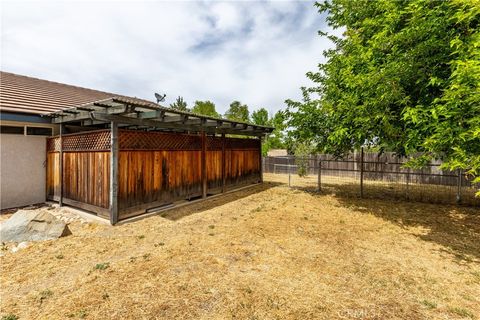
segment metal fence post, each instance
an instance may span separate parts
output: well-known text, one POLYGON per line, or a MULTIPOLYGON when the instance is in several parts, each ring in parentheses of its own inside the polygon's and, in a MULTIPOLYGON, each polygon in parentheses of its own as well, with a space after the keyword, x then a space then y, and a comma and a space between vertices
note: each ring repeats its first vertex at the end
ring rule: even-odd
POLYGON ((321 157, 318 162, 318 192, 321 192, 321 176, 322 164, 321 157))
POLYGON ((410 168, 407 168, 406 183, 406 199, 409 200, 409 190, 410 174, 410 168))
POLYGON ((459 204, 461 203, 461 194, 462 180, 461 182, 462 177, 462 173, 460 169, 458 169, 458 177, 457 190, 456 199, 456 203, 459 204))
POLYGON ((364 192, 363 190, 363 186, 364 164, 364 149, 362 146, 361 150, 361 154, 360 173, 360 195, 363 199, 364 192))
POLYGON ((290 167, 288 167, 289 177, 289 187, 291 187, 291 171, 290 167))

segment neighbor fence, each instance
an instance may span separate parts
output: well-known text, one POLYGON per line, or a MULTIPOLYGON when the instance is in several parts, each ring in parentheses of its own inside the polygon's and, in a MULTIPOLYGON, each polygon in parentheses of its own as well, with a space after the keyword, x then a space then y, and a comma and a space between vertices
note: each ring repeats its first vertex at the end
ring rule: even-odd
POLYGON ((292 156, 268 157, 263 158, 263 171, 266 175, 266 179, 277 182, 287 183, 292 187, 313 189, 342 196, 348 196, 371 198, 385 198, 424 202, 447 204, 459 204, 475 206, 480 206, 480 198, 475 196, 475 192, 480 188, 479 184, 473 184, 473 179, 460 170, 450 171, 441 168, 441 162, 433 162, 420 169, 415 169, 404 167, 407 159, 397 156, 393 153, 374 153, 359 151, 338 159, 330 155, 324 154, 301 158, 292 156), (299 176, 298 172, 303 172, 305 176, 299 176))

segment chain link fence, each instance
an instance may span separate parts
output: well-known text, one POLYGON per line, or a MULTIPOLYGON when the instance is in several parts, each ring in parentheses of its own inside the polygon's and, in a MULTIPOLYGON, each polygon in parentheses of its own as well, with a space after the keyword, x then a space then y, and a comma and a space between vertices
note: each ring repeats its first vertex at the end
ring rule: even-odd
POLYGON ((295 158, 294 156, 266 157, 263 160, 264 179, 287 184, 292 187, 309 189, 343 196, 373 198, 384 198, 444 204, 459 204, 480 207, 480 197, 475 197, 475 192, 480 188, 479 184, 473 184, 472 179, 462 171, 441 170, 441 162, 433 162, 420 169, 411 169, 404 166, 406 159, 390 153, 371 153, 355 152, 341 159, 336 159, 331 155, 325 154, 303 158, 295 158), (304 172, 305 176, 299 176, 299 172, 304 172))

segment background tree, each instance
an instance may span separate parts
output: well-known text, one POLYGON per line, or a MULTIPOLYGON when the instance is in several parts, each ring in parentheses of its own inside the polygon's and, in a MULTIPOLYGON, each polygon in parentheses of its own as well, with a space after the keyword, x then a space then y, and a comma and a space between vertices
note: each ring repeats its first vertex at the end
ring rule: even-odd
POLYGON ((309 167, 309 159, 310 157, 314 151, 314 146, 307 142, 300 142, 302 143, 298 143, 295 147, 294 153, 295 157, 295 163, 297 166, 297 172, 299 176, 304 177, 308 175, 309 167))
POLYGON ((242 105, 239 101, 235 101, 231 103, 229 108, 225 114, 225 116, 227 119, 240 121, 247 122, 249 121, 249 113, 248 106, 246 105, 242 105))
POLYGON ((260 108, 260 109, 253 111, 251 117, 252 123, 259 125, 263 125, 264 126, 268 125, 269 119, 268 111, 264 108, 260 108))
POLYGON ((186 103, 183 98, 184 97, 178 96, 174 103, 170 104, 170 108, 175 109, 181 111, 186 111, 188 112, 189 110, 186 103))
POLYGON ((195 101, 194 105, 191 111, 195 113, 207 116, 215 117, 219 117, 221 116, 217 113, 216 108, 214 103, 210 101, 197 101, 199 100, 195 101))
MULTIPOLYGON (((274 116, 268 119, 266 123, 267 126, 271 126, 275 128, 273 132, 266 137, 265 137, 264 141, 262 145, 262 153, 265 157, 267 155, 269 150, 274 149, 284 149, 286 148, 284 131, 286 130, 285 117, 285 112, 281 111, 276 112, 274 116)), ((268 118, 268 112, 267 115, 268 118)))
POLYGON ((442 159, 446 168, 467 170, 471 174, 478 177, 480 172, 480 6, 474 1, 433 1, 422 0, 400 1, 333 0, 317 4, 319 11, 328 13, 327 22, 334 28, 344 28, 344 36, 340 38, 320 32, 321 36, 327 37, 334 42, 335 47, 325 52, 327 62, 319 65, 319 71, 306 74, 315 84, 310 88, 303 88, 303 100, 299 102, 287 100, 289 123, 293 128, 290 135, 296 139, 312 142, 316 146, 316 150, 340 155, 364 145, 375 146, 381 150, 393 151, 399 154, 412 156, 419 151, 424 154, 410 164, 420 165, 434 158, 442 159))

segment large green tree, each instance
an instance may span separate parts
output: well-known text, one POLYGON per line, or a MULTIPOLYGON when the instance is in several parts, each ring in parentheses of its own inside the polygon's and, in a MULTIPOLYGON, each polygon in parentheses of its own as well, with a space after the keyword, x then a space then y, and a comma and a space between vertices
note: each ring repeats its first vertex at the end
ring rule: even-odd
POLYGON ((219 117, 219 115, 216 110, 215 104, 213 102, 209 101, 195 101, 194 105, 191 111, 195 113, 207 116, 215 117, 219 117))
POLYGON ((285 115, 285 111, 279 110, 274 115, 268 122, 269 125, 275 128, 271 135, 267 136, 266 142, 267 146, 272 149, 283 149, 287 148, 285 133, 287 127, 285 115))
POLYGON ((261 108, 252 112, 251 120, 253 124, 261 125, 265 126, 268 125, 269 117, 268 112, 265 108, 261 108))
POLYGON ((183 97, 179 96, 174 103, 170 104, 170 108, 175 109, 181 111, 189 111, 188 106, 187 108, 187 104, 184 100, 183 97))
POLYGON ((286 149, 285 136, 286 125, 285 120, 285 113, 281 110, 275 113, 273 117, 269 118, 268 116, 268 112, 266 113, 267 121, 263 124, 265 113, 263 111, 261 112, 262 116, 257 118, 258 123, 254 121, 255 117, 252 113, 252 118, 255 124, 263 125, 274 127, 274 129, 272 133, 265 137, 264 141, 262 145, 262 154, 267 155, 268 151, 272 149, 286 149))
POLYGON ((251 121, 253 124, 265 126, 270 126, 275 128, 273 132, 267 136, 265 138, 262 144, 262 154, 267 155, 268 151, 272 149, 283 149, 287 147, 284 142, 285 138, 285 134, 284 133, 286 129, 285 118, 285 114, 282 110, 278 111, 270 118, 268 111, 264 108, 260 108, 252 112, 251 121))
POLYGON ((225 114, 225 116, 227 119, 240 121, 247 122, 249 121, 249 113, 248 106, 238 101, 235 101, 230 104, 229 108, 225 114))
POLYGON ((373 145, 378 148, 412 156, 420 151, 423 155, 410 163, 420 165, 434 158, 444 160, 445 166, 451 169, 461 168, 478 177, 480 172, 480 2, 476 0, 431 1, 427 0, 334 0, 315 4, 321 13, 328 13, 327 22, 334 28, 345 31, 340 38, 320 31, 320 35, 333 41, 334 48, 324 53, 327 62, 319 65, 319 70, 306 74, 315 84, 310 88, 303 88, 303 101, 287 100, 289 124, 293 129, 290 134, 296 139, 313 142, 317 150, 341 155, 361 146, 373 145))

